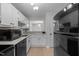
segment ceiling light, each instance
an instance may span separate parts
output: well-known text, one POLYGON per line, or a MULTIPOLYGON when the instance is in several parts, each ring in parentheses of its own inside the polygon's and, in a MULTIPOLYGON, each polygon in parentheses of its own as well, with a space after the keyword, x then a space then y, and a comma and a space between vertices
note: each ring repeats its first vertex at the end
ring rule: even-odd
POLYGON ((42 24, 38 24, 39 28, 41 25, 42 24))
POLYGON ((67 7, 67 9, 70 9, 72 6, 72 4, 69 4, 67 7))
POLYGON ((34 4, 35 3, 31 3, 29 4, 33 6, 34 4))
POLYGON ((38 6, 34 6, 33 9, 34 10, 38 10, 40 8, 38 6))
POLYGON ((72 3, 75 4, 77 3, 72 3))
POLYGON ((66 8, 64 8, 64 13, 66 10, 66 8))

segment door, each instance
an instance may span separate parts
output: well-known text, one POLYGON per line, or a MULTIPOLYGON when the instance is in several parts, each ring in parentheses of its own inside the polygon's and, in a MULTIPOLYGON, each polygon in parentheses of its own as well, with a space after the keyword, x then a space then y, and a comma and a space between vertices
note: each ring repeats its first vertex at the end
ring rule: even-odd
POLYGON ((54 47, 54 31, 55 23, 53 22, 52 21, 50 25, 51 27, 50 26, 49 38, 50 38, 49 41, 49 45, 50 47, 54 47))

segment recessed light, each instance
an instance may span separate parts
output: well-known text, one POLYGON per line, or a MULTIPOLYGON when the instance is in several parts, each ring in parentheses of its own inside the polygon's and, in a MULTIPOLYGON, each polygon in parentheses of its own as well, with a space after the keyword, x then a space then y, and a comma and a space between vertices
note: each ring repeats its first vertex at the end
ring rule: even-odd
POLYGON ((67 9, 70 9, 72 6, 72 4, 69 4, 67 7, 67 9))
POLYGON ((33 6, 34 4, 35 3, 31 3, 29 4, 33 6))
POLYGON ((39 28, 41 25, 42 24, 38 24, 39 28))
POLYGON ((33 9, 34 10, 38 10, 40 8, 38 6, 34 6, 33 9))
POLYGON ((72 3, 75 4, 77 3, 72 3))
POLYGON ((64 8, 64 12, 68 9, 64 8))

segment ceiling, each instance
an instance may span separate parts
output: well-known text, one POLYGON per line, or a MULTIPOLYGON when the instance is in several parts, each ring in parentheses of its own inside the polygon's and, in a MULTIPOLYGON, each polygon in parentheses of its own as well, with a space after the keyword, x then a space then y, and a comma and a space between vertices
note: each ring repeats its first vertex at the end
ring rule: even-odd
POLYGON ((46 14, 46 13, 52 11, 52 13, 56 14, 58 12, 64 8, 64 7, 68 5, 67 3, 35 3, 32 7, 32 5, 29 4, 31 3, 12 3, 19 11, 23 13, 26 17, 30 19, 30 18, 35 19, 44 19, 46 14), (33 8, 33 6, 39 6, 39 10, 38 11, 34 11, 33 8))

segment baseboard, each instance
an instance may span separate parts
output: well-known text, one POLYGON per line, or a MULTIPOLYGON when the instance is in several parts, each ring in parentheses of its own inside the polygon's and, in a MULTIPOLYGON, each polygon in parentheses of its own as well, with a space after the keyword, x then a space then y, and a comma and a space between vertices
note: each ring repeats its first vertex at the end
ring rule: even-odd
POLYGON ((45 45, 33 45, 30 47, 35 48, 39 48, 40 47, 45 48, 47 46, 45 45))
POLYGON ((35 46, 31 46, 31 48, 53 48, 55 47, 45 46, 37 46, 33 45, 35 46))

